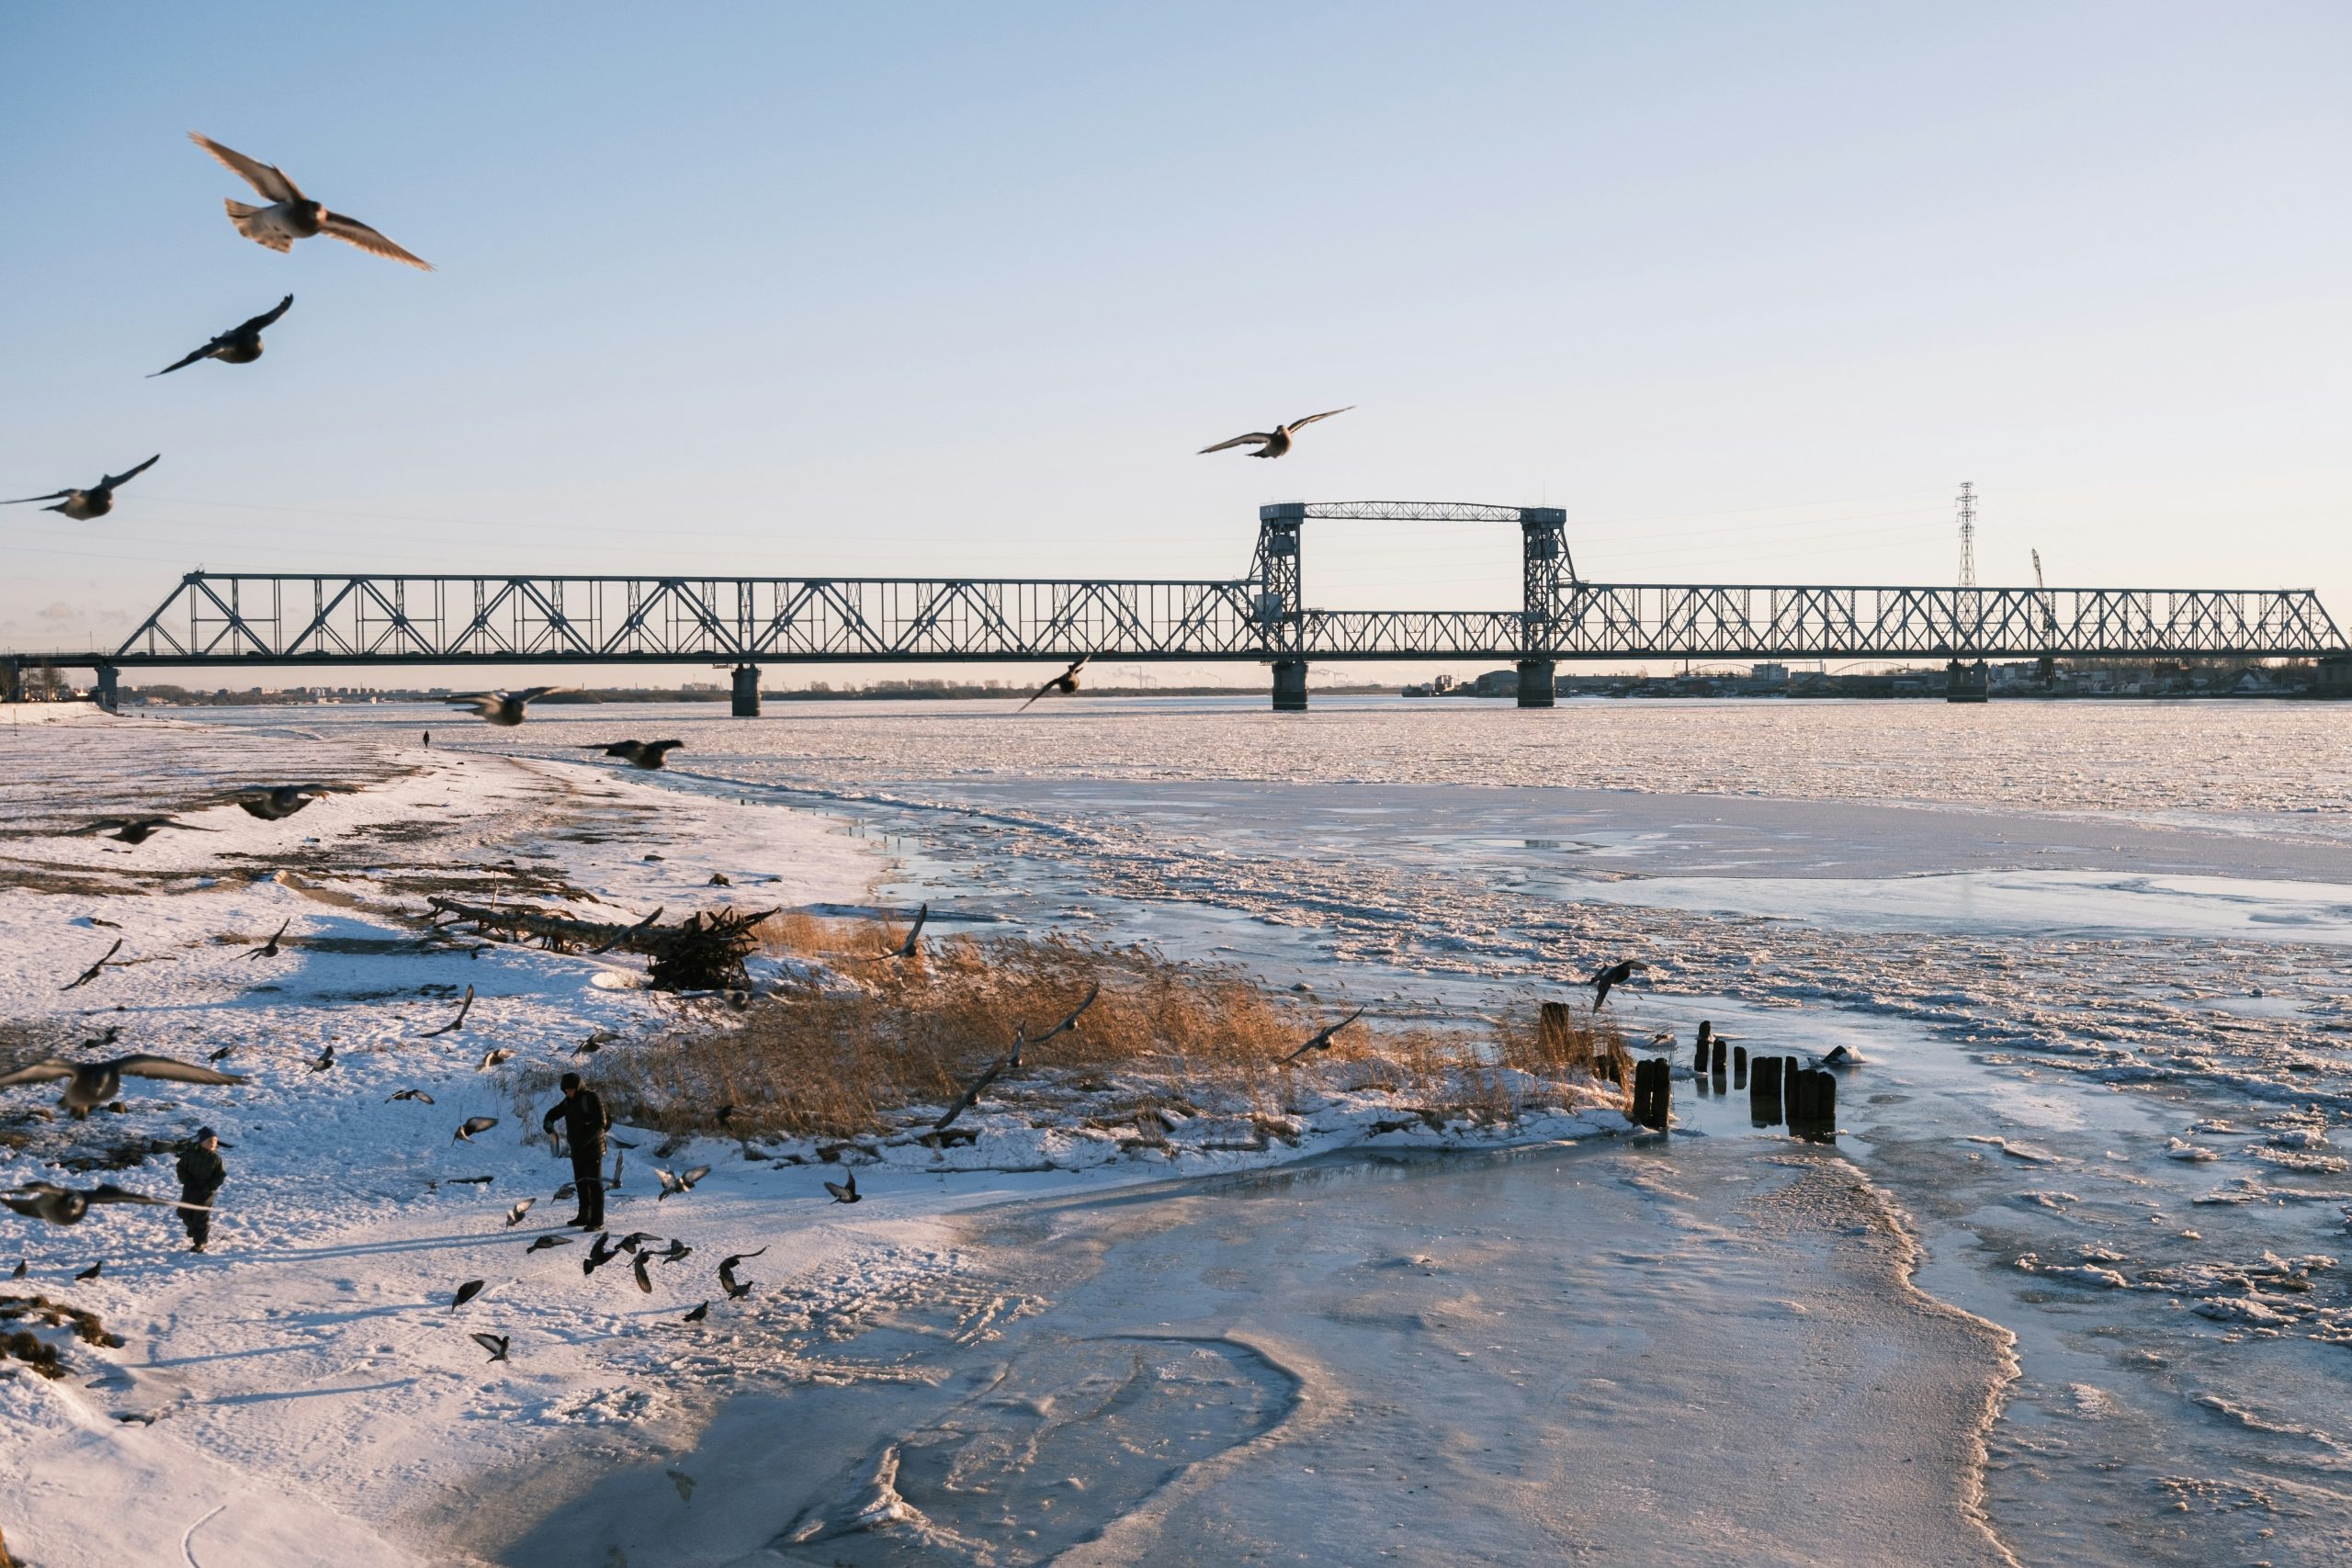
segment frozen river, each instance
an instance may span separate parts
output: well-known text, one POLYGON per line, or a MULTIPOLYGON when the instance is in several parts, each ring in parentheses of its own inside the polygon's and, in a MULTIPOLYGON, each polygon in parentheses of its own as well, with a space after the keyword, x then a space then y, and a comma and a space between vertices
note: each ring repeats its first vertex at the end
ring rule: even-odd
MULTIPOLYGON (((1329 702, 1303 717, 1233 704, 1086 701, 1011 715, 1003 705, 784 704, 756 725, 698 708, 541 709, 522 731, 492 732, 428 710, 329 709, 220 716, 339 737, 431 725, 437 744, 571 757, 589 739, 680 735, 671 786, 840 810, 900 856, 893 897, 931 901, 934 920, 1050 922, 1228 959, 1390 1014, 1460 1015, 1563 994, 1604 960, 1637 953, 1658 966, 1611 1007, 1683 1041, 1703 1017, 1761 1053, 1859 1050, 1841 1098, 1842 1155, 1905 1211, 1926 1250, 1917 1282, 1939 1300, 2014 1333, 2019 1368, 1989 1433, 1983 1506, 2000 1541, 2028 1562, 2330 1562, 2352 1555, 2352 1295, 2339 1263, 2352 1181, 2333 1145, 2352 1093, 2352 714, 2326 705, 1574 704, 1544 713, 1464 703, 1329 702)), ((1784 1180, 1789 1147, 1685 1077, 1675 1091, 1685 1128, 1663 1149, 1577 1152, 1591 1175, 1514 1164, 1322 1183, 1230 1254, 1233 1195, 1186 1194, 1152 1210, 1026 1214, 1004 1224, 1067 1226, 1069 1274, 1023 1281, 1020 1246, 1000 1247, 1007 1286, 1047 1303, 995 1357, 1046 1336, 1158 1333, 1115 1289, 1148 1254, 1172 1291, 1295 1337, 1335 1313, 1329 1279, 1383 1258, 1433 1258, 1500 1320, 1486 1339, 1376 1275, 1351 1295, 1424 1327, 1417 1353, 1464 1352, 1399 1374, 1419 1401, 1518 1414, 1462 1423, 1491 1464, 1445 1457, 1446 1495, 1482 1476, 1510 1506, 1467 1559, 1510 1561, 1539 1540, 1668 1558, 1766 1557, 1732 1512, 1615 1486, 1616 1516, 1540 1521, 1556 1443, 1519 1442, 1539 1415, 1597 1438, 1638 1417, 1703 1434, 1706 1381, 1782 1354, 1736 1269, 1658 1256, 1566 1278, 1539 1221, 1562 1182, 1654 1181, 1654 1213, 1784 1180), (1583 1359, 1595 1314, 1686 1347, 1648 1377, 1653 1399, 1540 1381, 1544 1344, 1583 1359), (1423 1239, 1484 1226, 1526 1241, 1447 1251, 1423 1239)), ((1199 1375, 1216 1387, 1214 1450, 1245 1454, 1274 1406, 1320 1380, 1345 1409, 1363 1409, 1386 1319, 1326 1336, 1331 1366, 1304 1367, 1272 1341, 1149 1352, 1159 1377, 1199 1375)), ((987 1560, 1032 1561, 924 1472, 951 1442, 933 1410, 899 1433, 900 1501, 987 1560)), ((1277 1497, 1272 1471, 1238 1462, 1229 1527, 1177 1513, 1159 1523, 1189 1549, 1238 1557, 1283 1539, 1248 1522, 1277 1497)), ((878 1561, 813 1502, 808 1561, 878 1561)), ((840 1497, 871 1501, 880 1435, 835 1457, 840 1497)), ((1758 1474, 1815 1439, 1768 1426, 1739 1437, 1758 1474)), ((1437 1561, 1446 1538, 1396 1526, 1398 1556, 1437 1561)), ((1379 1510, 1335 1485, 1331 1504, 1362 1529, 1379 1510)), ((1333 1438, 1326 1461, 1344 1471, 1368 1451, 1333 1438)), ((1728 1483, 1694 1454, 1692 1491, 1728 1483)), ((1828 1366, 1861 1403, 1868 1376, 1828 1366)), ((1828 1447, 1822 1466, 1870 1466, 1828 1447)))

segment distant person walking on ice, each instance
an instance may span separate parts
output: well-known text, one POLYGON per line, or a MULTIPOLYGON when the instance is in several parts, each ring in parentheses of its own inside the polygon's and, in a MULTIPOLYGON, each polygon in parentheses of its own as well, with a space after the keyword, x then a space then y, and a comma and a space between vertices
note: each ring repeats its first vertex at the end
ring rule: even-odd
POLYGON ((192 1145, 181 1154, 175 1168, 182 1185, 180 1216, 190 1240, 190 1250, 201 1254, 207 1247, 213 1199, 225 1179, 225 1167, 218 1152, 218 1137, 213 1128, 199 1128, 192 1145))
POLYGON ((589 1230, 603 1229, 605 1187, 601 1170, 609 1118, 596 1092, 585 1088, 578 1072, 566 1072, 560 1080, 564 1097, 543 1117, 542 1131, 553 1134, 560 1119, 573 1170, 579 1211, 569 1224, 589 1230))

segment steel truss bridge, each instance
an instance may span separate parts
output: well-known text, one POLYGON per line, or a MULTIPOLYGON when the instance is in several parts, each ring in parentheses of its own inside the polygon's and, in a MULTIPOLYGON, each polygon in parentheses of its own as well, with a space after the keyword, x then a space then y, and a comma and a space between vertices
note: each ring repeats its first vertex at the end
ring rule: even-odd
POLYGON ((109 704, 120 670, 282 667, 721 665, 734 668, 737 713, 756 713, 759 665, 786 663, 1068 662, 1083 655, 1108 660, 1248 661, 1271 665, 1276 707, 1304 707, 1309 660, 1495 660, 1517 663, 1521 705, 1551 705, 1556 660, 1945 660, 1958 693, 1970 665, 1992 659, 2344 658, 2346 639, 2312 590, 1912 587, 1610 583, 1579 579, 1567 547, 1563 509, 1452 502, 1284 502, 1263 507, 1250 573, 1236 580, 1030 580, 953 578, 744 578, 189 573, 116 649, 0 656, 10 695, 25 665, 92 668, 109 704), (1480 611, 1325 611, 1306 604, 1301 569, 1306 524, 1366 519, 1516 525, 1521 534, 1523 600, 1518 609, 1480 611))

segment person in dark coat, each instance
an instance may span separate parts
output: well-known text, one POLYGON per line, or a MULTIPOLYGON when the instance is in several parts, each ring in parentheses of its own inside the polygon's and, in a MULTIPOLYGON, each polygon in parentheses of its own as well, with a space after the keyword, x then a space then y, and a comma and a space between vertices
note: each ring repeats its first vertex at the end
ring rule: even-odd
POLYGON ((218 1137, 213 1128, 200 1127, 192 1145, 178 1158, 176 1171, 182 1185, 180 1217, 190 1239, 190 1251, 204 1253, 208 1242, 213 1199, 225 1179, 225 1167, 218 1152, 218 1137))
POLYGON ((605 1188, 602 1171, 609 1118, 596 1092, 584 1087, 579 1073, 566 1072, 560 1080, 564 1098, 543 1117, 542 1131, 553 1134, 560 1119, 570 1151, 579 1210, 569 1224, 587 1230, 603 1229, 605 1188))

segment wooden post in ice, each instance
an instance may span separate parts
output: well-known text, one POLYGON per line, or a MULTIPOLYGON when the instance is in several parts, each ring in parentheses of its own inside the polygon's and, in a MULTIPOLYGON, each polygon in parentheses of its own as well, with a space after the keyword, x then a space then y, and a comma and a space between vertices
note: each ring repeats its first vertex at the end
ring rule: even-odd
POLYGON ((1733 1086, 1735 1089, 1745 1087, 1748 1071, 1748 1059, 1747 1048, 1743 1045, 1736 1045, 1732 1048, 1733 1072, 1733 1086))
POLYGON ((1782 1058, 1758 1056, 1751 1063, 1749 1077, 1752 1123, 1758 1126, 1769 1126, 1780 1122, 1782 1112, 1782 1058))
POLYGON ((1788 1102, 1788 1122, 1792 1132, 1809 1137, 1835 1137, 1837 1076, 1826 1070, 1795 1070, 1788 1102))
POLYGON ((1635 1066, 1633 1118, 1637 1124, 1663 1132, 1669 1124, 1671 1090, 1670 1066, 1666 1057, 1652 1057, 1640 1062, 1635 1066))

